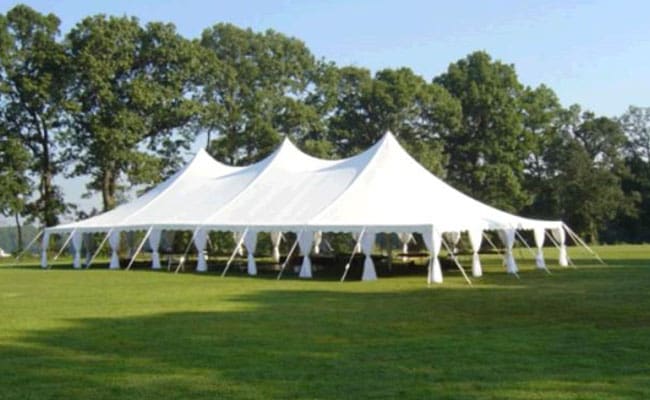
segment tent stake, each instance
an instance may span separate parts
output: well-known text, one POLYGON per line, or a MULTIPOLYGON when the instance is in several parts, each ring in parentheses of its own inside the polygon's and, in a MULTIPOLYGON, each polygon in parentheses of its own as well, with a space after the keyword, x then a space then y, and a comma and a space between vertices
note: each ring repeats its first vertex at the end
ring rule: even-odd
POLYGON ((247 233, 249 228, 248 227, 242 232, 241 236, 236 244, 235 248, 228 261, 221 275, 222 279, 224 277, 228 271, 231 264, 243 243, 244 242, 244 238, 247 233))
POLYGON ((464 269, 459 262, 457 258, 448 245, 444 239, 440 239, 445 248, 451 256, 457 267, 460 271, 470 287, 473 286, 471 281, 464 270, 464 269))
POLYGON ((182 266, 183 268, 187 256, 192 245, 192 243, 200 227, 196 227, 193 233, 188 244, 182 257, 180 260, 178 265, 174 273, 177 274, 182 266))
POLYGON ((276 279, 276 280, 280 280, 281 277, 290 259, 298 244, 300 238, 303 233, 302 229, 297 235, 295 240, 290 250, 285 259, 284 263, 283 263, 276 279))
POLYGON ((56 261, 66 248, 70 242, 76 230, 77 229, 73 229, 68 236, 60 249, 53 259, 53 261, 56 261))
POLYGON ((106 235, 99 245, 97 249, 86 266, 86 269, 89 269, 91 265, 97 256, 108 239, 114 228, 110 228, 107 233, 106 235))
POLYGON ((134 262, 138 254, 139 254, 143 247, 151 232, 153 228, 153 226, 151 226, 146 232, 144 237, 140 243, 130 261, 125 270, 127 271, 130 270, 130 269, 134 262))
POLYGON ((360 245, 363 235, 365 234, 366 228, 364 227, 360 233, 358 237, 348 262, 345 266, 345 269, 343 274, 340 280, 340 282, 344 282, 349 271, 353 258, 356 253, 356 250, 360 245))
POLYGON ((23 256, 26 251, 30 249, 33 245, 41 236, 44 232, 44 230, 40 230, 37 234, 29 243, 25 248, 23 248, 21 252, 16 256, 15 261, 17 262, 23 256))

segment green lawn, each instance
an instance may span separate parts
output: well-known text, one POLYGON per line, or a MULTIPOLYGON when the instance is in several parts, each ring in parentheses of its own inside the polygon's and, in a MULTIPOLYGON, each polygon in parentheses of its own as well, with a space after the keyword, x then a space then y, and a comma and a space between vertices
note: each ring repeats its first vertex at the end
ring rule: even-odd
POLYGON ((30 265, 0 267, 0 399, 92 399, 231 398, 254 399, 283 398, 320 399, 358 398, 561 399, 650 399, 650 246, 613 246, 596 248, 609 265, 599 266, 574 247, 569 250, 578 268, 560 268, 549 260, 553 275, 533 270, 530 260, 520 262, 521 280, 504 274, 496 257, 487 258, 485 276, 469 288, 456 270, 445 272, 445 284, 427 287, 424 274, 385 278, 375 282, 298 281, 235 276, 222 279, 215 273, 204 275, 146 271, 110 271, 98 268, 77 271, 59 266, 45 271, 30 265))

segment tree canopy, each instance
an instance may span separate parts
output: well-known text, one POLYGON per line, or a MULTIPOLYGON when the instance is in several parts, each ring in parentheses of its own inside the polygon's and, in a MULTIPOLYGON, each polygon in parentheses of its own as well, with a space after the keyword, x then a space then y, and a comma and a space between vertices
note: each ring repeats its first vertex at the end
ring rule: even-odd
POLYGON ((85 17, 63 35, 59 31, 60 21, 54 14, 44 14, 19 4, 0 17, 0 210, 4 215, 23 216, 53 226, 71 206, 53 180, 58 177, 82 176, 87 180, 89 193, 101 193, 104 211, 115 207, 130 188, 151 186, 172 173, 184 158, 184 153, 201 133, 207 134, 206 149, 219 160, 234 165, 248 164, 268 155, 284 137, 290 137, 304 151, 323 158, 349 157, 373 144, 389 129, 420 163, 462 191, 495 207, 533 217, 562 219, 592 241, 650 241, 650 109, 632 106, 618 119, 597 115, 575 104, 564 108, 551 88, 543 84, 532 88, 519 81, 515 67, 478 50, 452 63, 437 77, 422 77, 406 66, 371 71, 361 66, 341 66, 324 59, 317 59, 302 40, 271 30, 258 32, 222 22, 206 28, 198 38, 188 39, 178 34, 172 24, 161 22, 142 23, 134 17, 97 15, 85 17))

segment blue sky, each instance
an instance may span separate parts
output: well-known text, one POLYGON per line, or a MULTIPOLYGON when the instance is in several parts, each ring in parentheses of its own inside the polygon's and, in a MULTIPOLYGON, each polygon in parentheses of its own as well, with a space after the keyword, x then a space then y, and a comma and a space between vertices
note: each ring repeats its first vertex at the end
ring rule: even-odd
MULTIPOLYGON (((404 0, 398 1, 369 0, 347 1, 338 0, 264 1, 133 0, 129 1, 32 0, 23 2, 39 11, 55 13, 62 21, 62 33, 86 16, 98 13, 135 16, 144 22, 156 20, 174 23, 181 34, 190 38, 199 36, 203 29, 219 22, 227 22, 257 30, 272 29, 302 39, 316 56, 344 65, 351 64, 376 70, 383 68, 407 66, 429 80, 445 71, 449 64, 476 50, 485 50, 495 58, 515 66, 521 82, 533 86, 543 83, 551 87, 565 106, 576 103, 605 116, 619 116, 629 105, 650 106, 650 1, 476 1, 460 0, 449 2, 404 0)), ((82 186, 66 183, 65 188, 70 201, 76 201, 82 186)), ((19 2, 0 0, 0 12, 5 12, 19 2)))

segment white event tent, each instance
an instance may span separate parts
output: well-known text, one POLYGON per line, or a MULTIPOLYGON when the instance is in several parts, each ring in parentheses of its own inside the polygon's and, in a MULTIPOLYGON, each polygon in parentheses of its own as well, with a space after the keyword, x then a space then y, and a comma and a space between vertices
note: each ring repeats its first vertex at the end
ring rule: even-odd
POLYGON ((362 280, 372 280, 377 278, 370 254, 374 246, 375 234, 381 232, 398 233, 404 244, 408 242, 409 234, 420 233, 432 257, 429 266, 428 282, 443 282, 442 272, 437 258, 446 237, 457 241, 462 231, 468 234, 473 251, 472 276, 482 276, 478 253, 485 231, 498 231, 505 248, 504 262, 508 272, 517 274, 517 267, 512 251, 519 230, 533 231, 537 249, 536 260, 538 268, 546 269, 542 251, 546 235, 560 250, 560 265, 567 266, 565 235, 574 233, 560 221, 535 220, 510 214, 482 203, 456 190, 426 170, 403 149, 391 133, 387 133, 379 142, 356 156, 339 160, 325 160, 312 157, 302 152, 287 139, 268 157, 252 165, 241 167, 228 166, 215 160, 201 149, 184 168, 136 200, 99 215, 80 221, 47 228, 42 239, 42 267, 47 267, 46 247, 50 236, 68 234, 65 246, 70 242, 74 250, 74 268, 81 268, 80 256, 83 233, 104 233, 112 250, 111 268, 119 268, 118 250, 121 232, 144 231, 149 244, 152 250, 152 268, 160 268, 159 249, 162 231, 191 230, 193 243, 199 255, 197 271, 207 271, 203 255, 209 231, 232 231, 238 239, 237 248, 246 247, 248 255, 248 273, 254 276, 257 272, 254 257, 258 232, 271 232, 276 258, 281 232, 297 232, 297 246, 305 254, 299 277, 310 278, 312 273, 309 255, 322 232, 345 232, 353 234, 357 240, 357 249, 366 255, 362 280))

